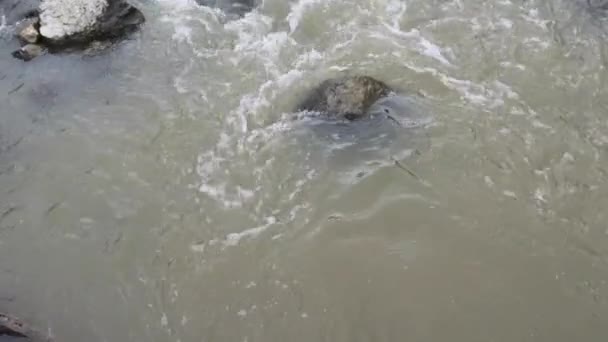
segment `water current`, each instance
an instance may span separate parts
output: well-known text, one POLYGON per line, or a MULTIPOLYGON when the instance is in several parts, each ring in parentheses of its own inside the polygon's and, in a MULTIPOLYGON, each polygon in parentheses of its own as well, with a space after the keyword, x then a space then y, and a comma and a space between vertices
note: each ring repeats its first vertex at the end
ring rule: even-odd
POLYGON ((46 55, 25 64, 9 55, 17 46, 10 26, 0 26, 0 311, 12 312, 64 342, 87 341, 267 341, 604 341, 608 340, 608 14, 583 0, 265 0, 243 18, 229 18, 220 11, 185 0, 133 1, 148 18, 140 33, 100 56, 46 55), (373 76, 407 95, 412 125, 398 130, 369 125, 338 127, 300 116, 293 108, 309 90, 327 78, 359 74, 373 76))

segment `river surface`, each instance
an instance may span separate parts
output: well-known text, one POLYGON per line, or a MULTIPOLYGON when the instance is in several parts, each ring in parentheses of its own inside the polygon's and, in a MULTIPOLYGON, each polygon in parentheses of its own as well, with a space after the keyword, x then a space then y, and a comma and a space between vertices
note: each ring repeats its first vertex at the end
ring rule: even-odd
POLYGON ((255 11, 238 20, 229 20, 220 13, 185 0, 134 1, 148 18, 143 30, 105 55, 84 58, 78 55, 44 56, 26 64, 8 55, 17 45, 8 26, 0 28, 0 309, 13 313, 61 341, 239 341, 467 341, 608 341, 608 13, 589 10, 586 0, 491 1, 473 0, 265 0, 255 11), (292 111, 308 90, 327 78, 348 74, 369 74, 412 96, 423 125, 374 140, 373 128, 333 132, 300 119, 292 111))

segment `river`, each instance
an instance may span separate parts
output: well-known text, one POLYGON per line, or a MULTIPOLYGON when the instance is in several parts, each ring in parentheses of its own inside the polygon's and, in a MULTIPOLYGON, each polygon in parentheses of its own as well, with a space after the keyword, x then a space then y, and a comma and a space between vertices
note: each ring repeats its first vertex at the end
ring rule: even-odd
POLYGON ((17 45, 8 26, 0 27, 0 310, 16 314, 61 341, 239 341, 469 341, 607 341, 608 325, 608 13, 588 9, 586 0, 404 0, 266 0, 243 18, 228 21, 221 13, 185 0, 133 1, 148 18, 140 33, 100 56, 49 55, 24 63, 9 56, 17 45), (425 127, 384 139, 382 143, 353 134, 347 142, 329 139, 294 120, 293 108, 306 92, 323 80, 343 74, 366 74, 416 96, 425 127))

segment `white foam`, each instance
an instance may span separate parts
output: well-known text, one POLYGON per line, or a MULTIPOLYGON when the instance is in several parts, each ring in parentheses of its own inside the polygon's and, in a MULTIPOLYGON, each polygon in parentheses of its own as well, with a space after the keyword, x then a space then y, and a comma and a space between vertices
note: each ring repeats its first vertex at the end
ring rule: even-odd
POLYGON ((544 204, 548 202, 548 194, 545 189, 537 188, 534 193, 533 197, 535 201, 536 201, 538 205, 544 204))
POLYGON ((509 190, 505 190, 504 192, 503 190, 503 195, 507 197, 514 198, 512 199, 517 199, 517 194, 516 196, 515 192, 509 190))
MULTIPOLYGON (((468 80, 463 80, 452 77, 442 73, 432 68, 420 68, 408 63, 408 67, 420 73, 426 72, 431 74, 441 81, 445 86, 460 93, 462 97, 472 104, 494 108, 499 107, 504 105, 506 99, 515 100, 519 100, 519 95, 507 85, 499 81, 494 81, 489 84, 478 84, 468 80)), ((520 114, 526 114, 524 111, 520 114)))
POLYGON ((267 230, 270 226, 274 225, 277 221, 274 216, 266 217, 266 223, 260 226, 253 228, 247 229, 239 233, 232 233, 227 235, 223 243, 227 247, 235 246, 239 244, 242 239, 255 237, 267 230))
POLYGON ((194 252, 203 253, 205 250, 205 244, 203 243, 198 243, 190 246, 190 249, 194 252))
POLYGON ((493 180, 492 181, 491 177, 486 175, 485 177, 484 175, 484 181, 487 186, 491 188, 493 188, 495 184, 493 180))
POLYGON ((248 190, 237 187, 236 193, 232 195, 228 195, 228 184, 222 180, 226 178, 225 175, 216 176, 217 170, 224 170, 224 165, 227 161, 227 159, 216 155, 215 151, 208 151, 197 156, 197 162, 196 171, 200 178, 200 183, 196 189, 202 194, 222 205, 225 209, 232 208, 237 208, 242 207, 244 201, 250 198, 248 190))
POLYGON ((438 61, 447 66, 451 66, 451 63, 444 57, 442 48, 424 37, 420 33, 416 28, 409 31, 403 31, 385 23, 384 26, 389 32, 395 36, 411 42, 411 45, 402 45, 395 41, 394 42, 394 37, 387 36, 379 32, 373 33, 372 32, 371 37, 384 40, 403 49, 414 49, 422 55, 430 57, 438 61))
POLYGON ((160 4, 170 8, 173 9, 179 10, 180 9, 188 9, 201 6, 194 0, 157 0, 160 4))
POLYGON ((11 35, 12 35, 12 30, 15 28, 12 26, 7 25, 6 18, 4 15, 0 15, 0 38, 7 37, 11 35))
POLYGON ((192 45, 192 29, 190 26, 182 25, 176 25, 175 27, 175 31, 172 37, 173 40, 180 42, 184 42, 184 41, 192 45))
POLYGON ((298 80, 303 76, 302 72, 294 69, 287 72, 287 73, 280 75, 277 79, 267 81, 261 85, 257 94, 250 94, 246 95, 241 99, 240 104, 234 113, 239 119, 241 124, 240 129, 243 133, 247 132, 247 113, 254 113, 258 112, 263 108, 269 107, 271 103, 278 95, 279 90, 281 90, 289 86, 298 80))
POLYGON ((290 5, 290 11, 287 17, 287 21, 289 25, 290 29, 290 33, 293 33, 298 27, 306 11, 315 6, 325 3, 330 2, 327 0, 300 0, 290 5))
POLYGON ((392 0, 385 6, 386 14, 391 20, 390 25, 394 30, 400 30, 400 21, 407 9, 407 5, 405 1, 399 0, 392 0))
POLYGON ((432 43, 428 40, 422 37, 420 37, 419 43, 421 47, 421 54, 425 55, 435 59, 446 65, 450 65, 450 62, 442 55, 441 48, 435 44, 432 43))
POLYGON ((513 21, 509 20, 505 18, 501 18, 499 21, 499 25, 507 29, 510 29, 514 26, 513 21))
POLYGON ((255 45, 259 44, 260 40, 265 40, 267 34, 271 33, 273 21, 273 19, 258 13, 254 13, 253 15, 248 15, 238 20, 231 21, 225 24, 225 28, 227 32, 231 32, 237 35, 237 40, 235 50, 238 51, 247 51, 247 46, 255 45))
POLYGON ((538 9, 530 9, 528 13, 523 15, 522 17, 527 21, 546 31, 548 30, 549 24, 548 26, 549 20, 540 19, 538 11, 538 9))

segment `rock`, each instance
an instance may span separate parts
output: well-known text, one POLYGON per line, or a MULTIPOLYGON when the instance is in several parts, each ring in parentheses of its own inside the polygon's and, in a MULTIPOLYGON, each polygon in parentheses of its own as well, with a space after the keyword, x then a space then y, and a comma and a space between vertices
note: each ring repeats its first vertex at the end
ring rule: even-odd
MULTIPOLYGON (((143 14, 125 0, 42 0, 38 2, 40 6, 32 10, 30 5, 28 12, 20 7, 19 3, 12 0, 0 0, 4 11, 10 9, 3 1, 14 5, 22 15, 34 15, 34 19, 25 21, 24 27, 18 30, 18 37, 27 45, 12 53, 14 57, 27 61, 41 54, 47 49, 52 53, 65 51, 84 50, 88 54, 103 50, 101 46, 106 47, 127 37, 127 35, 137 30, 145 20, 143 14)), ((29 0, 22 0, 28 4, 29 0)))
POLYGON ((29 61, 43 54, 44 54, 45 50, 41 45, 33 44, 28 44, 13 52, 12 55, 14 57, 25 61, 29 61))
POLYGON ((70 39, 74 36, 80 34, 87 34, 94 26, 108 4, 106 0, 42 0, 40 8, 40 18, 41 22, 40 31, 42 36, 54 43, 70 39))
POLYGON ((342 119, 355 120, 364 117, 367 113, 371 105, 381 98, 387 96, 392 92, 391 88, 384 83, 368 76, 352 76, 326 80, 313 90, 297 108, 300 111, 305 111, 318 112, 326 116, 337 119, 342 119))
POLYGON ((49 337, 43 336, 42 334, 35 330, 29 327, 28 325, 16 318, 6 314, 0 313, 0 337, 5 336, 12 337, 21 340, 26 341, 41 342, 43 341, 50 342, 53 340, 49 337))
POLYGON ((218 8, 230 16, 234 16, 236 18, 244 16, 248 12, 252 11, 255 6, 255 0, 196 0, 198 4, 205 6, 214 8, 218 8))
POLYGON ((39 34, 38 30, 39 22, 38 18, 29 18, 31 19, 26 19, 22 21, 17 29, 18 34, 17 35, 20 40, 26 44, 35 44, 39 38, 39 34))
POLYGON ((45 43, 49 48, 58 49, 69 47, 85 47, 93 41, 116 41, 137 30, 140 24, 145 21, 143 14, 124 0, 42 0, 40 7, 40 33, 45 43))
POLYGON ((0 313, 0 336, 24 337, 28 337, 26 325, 21 322, 15 318, 5 314, 0 313))

